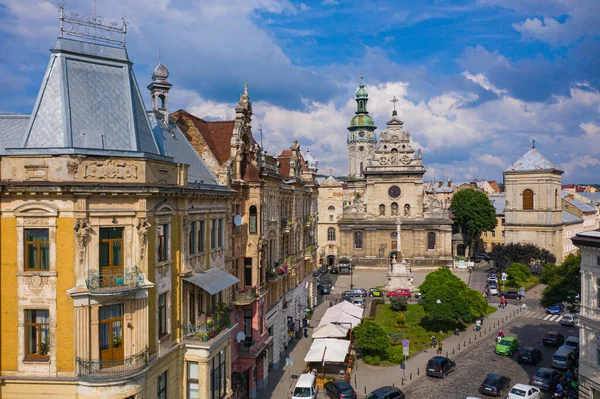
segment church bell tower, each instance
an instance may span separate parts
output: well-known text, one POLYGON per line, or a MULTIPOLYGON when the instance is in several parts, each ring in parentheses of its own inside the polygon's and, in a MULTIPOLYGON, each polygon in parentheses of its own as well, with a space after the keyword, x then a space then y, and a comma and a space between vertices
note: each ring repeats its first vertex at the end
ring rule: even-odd
POLYGON ((374 131, 376 128, 372 119, 369 115, 367 110, 368 94, 364 87, 363 79, 361 75, 361 81, 356 96, 357 109, 355 115, 352 119, 348 128, 349 132, 347 140, 348 150, 348 179, 364 179, 364 170, 366 169, 368 160, 373 156, 376 146, 377 141, 374 131))

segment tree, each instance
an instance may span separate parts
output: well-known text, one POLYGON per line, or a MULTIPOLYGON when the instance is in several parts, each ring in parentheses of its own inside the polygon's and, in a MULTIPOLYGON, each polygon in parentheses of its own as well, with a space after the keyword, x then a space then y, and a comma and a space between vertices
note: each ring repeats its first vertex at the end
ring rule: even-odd
POLYGON ((511 266, 504 271, 507 273, 509 282, 513 283, 513 285, 520 286, 531 277, 531 273, 528 267, 522 264, 516 262, 511 264, 511 266))
POLYGON ((556 263, 556 257, 550 252, 533 244, 529 244, 511 243, 512 244, 496 245, 490 254, 490 256, 495 262, 497 266, 505 267, 514 263, 520 263, 529 267, 531 271, 540 272, 544 265, 556 263))
POLYGON ((485 193, 471 189, 466 189, 457 192, 452 198, 451 203, 451 209, 455 217, 454 221, 456 226, 467 236, 467 246, 471 249, 474 242, 484 231, 491 231, 497 226, 497 220, 495 210, 485 193))
POLYGON ((475 318, 479 316, 487 314, 488 303, 487 301, 480 292, 472 289, 469 289, 464 291, 460 294, 463 299, 467 301, 470 307, 470 312, 475 318))
POLYGON ((390 344, 388 336, 380 325, 371 320, 365 320, 352 330, 355 338, 356 347, 362 350, 367 355, 380 355, 385 353, 390 344))
POLYGON ((579 295, 581 291, 581 277, 580 272, 581 256, 579 252, 575 255, 570 253, 561 265, 546 265, 542 274, 541 280, 547 284, 542 293, 541 305, 545 307, 558 303, 566 302, 568 310, 575 313, 579 307, 579 295))
POLYGON ((452 273, 449 269, 445 268, 441 268, 427 275, 423 283, 419 287, 419 291, 423 296, 427 296, 428 292, 433 288, 438 287, 444 285, 448 286, 458 292, 462 291, 468 287, 461 279, 452 273))
POLYGON ((391 309, 395 311, 406 311, 408 307, 408 303, 407 298, 401 297, 391 297, 390 299, 391 309))

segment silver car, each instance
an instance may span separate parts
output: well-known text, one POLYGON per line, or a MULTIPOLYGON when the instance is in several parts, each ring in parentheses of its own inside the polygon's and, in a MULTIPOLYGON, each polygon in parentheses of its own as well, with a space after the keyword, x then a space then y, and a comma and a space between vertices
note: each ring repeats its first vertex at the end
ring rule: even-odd
POLYGON ((561 325, 566 326, 570 326, 572 327, 576 325, 577 323, 577 318, 575 315, 571 314, 568 314, 564 315, 560 322, 561 325))
POLYGON ((576 356, 575 354, 576 348, 571 346, 563 345, 558 348, 552 357, 551 367, 564 370, 574 366, 576 361, 576 356))

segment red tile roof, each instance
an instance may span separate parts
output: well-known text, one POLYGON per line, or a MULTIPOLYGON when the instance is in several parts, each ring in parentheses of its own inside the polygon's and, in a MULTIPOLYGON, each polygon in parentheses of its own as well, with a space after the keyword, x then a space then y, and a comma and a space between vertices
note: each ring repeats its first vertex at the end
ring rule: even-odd
POLYGON ((243 173, 242 179, 248 182, 260 182, 263 180, 261 180, 258 168, 254 164, 250 163, 249 163, 245 165, 243 173))
MULTIPOLYGON (((205 142, 219 163, 222 164, 230 159, 230 142, 233 131, 235 121, 206 121, 191 114, 182 109, 172 115, 177 123, 180 125, 179 118, 188 119, 202 136, 205 142)), ((190 136, 189 131, 184 130, 184 132, 196 150, 200 152, 194 143, 194 138, 190 136)))
POLYGON ((493 181, 488 181, 488 183, 496 193, 500 193, 501 191, 499 186, 495 180, 491 180, 493 181))

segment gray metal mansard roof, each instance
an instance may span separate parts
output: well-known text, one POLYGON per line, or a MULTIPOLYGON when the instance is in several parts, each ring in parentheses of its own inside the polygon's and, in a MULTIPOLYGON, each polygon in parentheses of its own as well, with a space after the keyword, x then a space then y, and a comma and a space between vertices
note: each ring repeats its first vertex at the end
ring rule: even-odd
POLYGON ((502 194, 496 194, 489 197, 490 201, 494 207, 496 215, 500 216, 505 214, 506 198, 505 193, 500 193, 502 194))
POLYGON ((562 211, 562 222, 567 225, 572 224, 583 223, 583 219, 576 216, 568 212, 564 211, 562 211))
POLYGON ((562 173, 564 172, 555 166, 539 152, 534 148, 532 148, 516 162, 503 172, 547 171, 556 171, 562 173))
POLYGON ((0 114, 0 155, 5 154, 5 148, 14 146, 14 144, 20 142, 28 126, 30 116, 25 114, 0 114))
POLYGON ((125 49, 63 38, 59 38, 53 49, 28 126, 20 140, 15 140, 6 151, 9 154, 22 153, 65 154, 69 153, 103 155, 146 156, 162 157, 151 129, 142 100, 141 94, 125 49))

